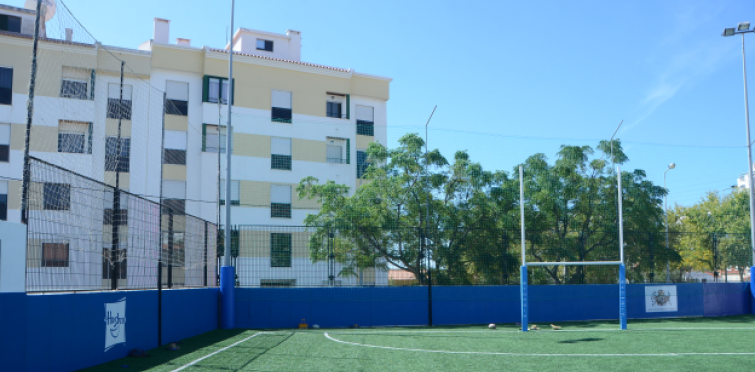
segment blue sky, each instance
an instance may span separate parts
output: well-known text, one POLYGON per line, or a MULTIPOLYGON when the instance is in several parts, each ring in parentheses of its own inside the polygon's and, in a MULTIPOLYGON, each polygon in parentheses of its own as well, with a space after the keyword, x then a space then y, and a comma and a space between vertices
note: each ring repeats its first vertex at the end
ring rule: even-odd
MULTIPOLYGON (((302 60, 392 77, 388 127, 389 147, 406 132, 424 132, 423 127, 434 105, 439 105, 431 124, 429 143, 451 158, 456 150, 465 149, 486 168, 510 170, 529 155, 541 152, 553 159, 560 144, 595 145, 599 139, 608 139, 621 120, 625 121, 618 134, 631 161, 623 169, 645 169, 653 182, 663 184, 663 172, 671 161, 678 167, 668 173, 669 203, 693 204, 708 190, 727 190, 747 168, 743 94, 741 39, 720 37, 723 27, 733 27, 740 21, 755 21, 755 5, 750 1, 557 1, 333 0, 237 1, 236 26, 284 33, 288 28, 302 31, 302 60)), ((230 0, 143 0, 117 1, 65 0, 72 12, 95 37, 105 44, 134 48, 152 37, 153 17, 171 19, 171 38, 190 38, 193 45, 224 46, 230 13, 230 0)), ((755 60, 755 34, 749 34, 747 52, 755 60)), ((751 63, 751 81, 755 79, 755 64, 751 63)))

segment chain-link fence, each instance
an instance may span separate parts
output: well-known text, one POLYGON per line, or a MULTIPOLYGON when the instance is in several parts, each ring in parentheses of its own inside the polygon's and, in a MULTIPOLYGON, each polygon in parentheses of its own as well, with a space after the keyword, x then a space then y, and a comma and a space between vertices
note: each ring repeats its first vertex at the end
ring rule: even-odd
POLYGON ((160 204, 115 188, 36 158, 30 158, 30 179, 26 273, 26 287, 28 292, 49 291, 73 291, 157 288, 161 281, 164 288, 216 286, 216 225, 160 204))

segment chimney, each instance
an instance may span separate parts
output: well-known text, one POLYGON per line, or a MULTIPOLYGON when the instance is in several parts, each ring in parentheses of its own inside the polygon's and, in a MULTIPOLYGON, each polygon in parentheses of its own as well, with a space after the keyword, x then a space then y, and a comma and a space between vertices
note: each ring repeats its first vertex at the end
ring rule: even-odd
POLYGON ((190 46, 191 39, 180 38, 176 38, 176 43, 177 45, 186 46, 190 46))
POLYGON ((154 18, 154 24, 153 39, 155 43, 169 44, 169 25, 170 21, 165 19, 158 18, 154 18))
POLYGON ((291 38, 289 44, 288 59, 295 61, 301 61, 301 32, 293 30, 287 30, 286 34, 291 38))
POLYGON ((73 29, 69 28, 66 28, 65 31, 65 40, 68 42, 72 42, 73 33, 73 29))

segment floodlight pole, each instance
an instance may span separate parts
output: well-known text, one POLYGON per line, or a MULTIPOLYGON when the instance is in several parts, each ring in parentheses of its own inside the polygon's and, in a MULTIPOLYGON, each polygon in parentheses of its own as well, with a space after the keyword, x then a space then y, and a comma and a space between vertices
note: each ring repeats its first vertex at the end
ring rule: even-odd
POLYGON ((520 283, 521 329, 524 333, 528 331, 528 277, 525 252, 526 248, 525 231, 524 198, 524 189, 523 168, 520 164, 519 169, 520 199, 520 205, 521 247, 522 265, 520 268, 520 283))
MULTIPOLYGON (((665 231, 666 229, 666 244, 667 254, 670 248, 669 239, 669 221, 668 216, 667 197, 667 193, 664 197, 664 211, 666 218, 665 231)), ((664 173, 664 189, 668 192, 666 188, 666 173, 670 170, 675 168, 675 164, 672 162, 664 173)), ((667 272, 667 278, 666 282, 670 284, 670 263, 667 255, 667 262, 666 268, 667 272)))
POLYGON ((746 68, 744 31, 741 35, 742 37, 742 51, 743 67, 744 89, 745 110, 747 139, 748 157, 749 188, 750 210, 750 220, 751 224, 750 228, 751 238, 751 247, 753 258, 752 265, 755 266, 755 191, 753 188, 753 175, 752 152, 752 146, 750 133, 749 112, 747 80, 746 68))
MULTIPOLYGON (((232 122, 233 82, 233 46, 234 42, 233 37, 235 0, 232 0, 230 38, 229 54, 228 113, 226 133, 226 180, 225 184, 226 192, 226 198, 225 209, 226 215, 224 229, 224 263, 220 273, 221 312, 221 328, 226 329, 230 329, 235 328, 235 271, 233 266, 231 266, 231 246, 232 248, 231 235, 231 165, 232 143, 231 139, 232 135, 231 126, 232 122)), ((222 82, 219 87, 219 97, 222 97, 222 82)))
POLYGON ((428 168, 429 164, 428 149, 428 127, 429 123, 432 118, 437 107, 436 104, 425 126, 426 131, 425 136, 425 172, 426 172, 428 192, 426 206, 426 214, 425 225, 424 242, 427 267, 428 289, 428 322, 429 326, 433 326, 432 299, 432 279, 430 266, 431 262, 427 241, 427 237, 429 230, 430 208, 431 193, 430 188, 431 184, 429 178, 429 172, 428 168))

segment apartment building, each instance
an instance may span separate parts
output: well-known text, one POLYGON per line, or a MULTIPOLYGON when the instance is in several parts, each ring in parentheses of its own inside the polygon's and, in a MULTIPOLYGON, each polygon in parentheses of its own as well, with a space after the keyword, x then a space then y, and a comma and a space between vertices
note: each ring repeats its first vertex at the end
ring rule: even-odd
MULTIPOLYGON (((117 171, 122 189, 170 205, 174 210, 225 225, 224 212, 218 216, 218 201, 232 203, 232 225, 248 225, 249 237, 242 237, 238 262, 257 269, 239 273, 243 285, 324 285, 327 263, 311 263, 305 230, 274 232, 265 226, 301 226, 306 215, 319 210, 316 201, 300 199, 294 189, 304 177, 313 176, 324 182, 330 180, 350 186, 352 191, 361 185, 366 162, 365 148, 372 142, 386 143, 386 113, 391 79, 344 69, 301 61, 301 32, 290 30, 283 34, 240 28, 234 33, 233 42, 221 48, 191 46, 190 39, 179 38, 170 43, 170 20, 154 18, 153 38, 133 49, 82 42, 68 29, 55 40, 51 28, 40 42, 35 104, 36 108, 31 133, 30 154, 107 184, 114 184, 117 171), (231 195, 225 197, 225 139, 229 90, 233 90, 233 137, 231 195), (123 94, 125 116, 116 117, 110 113, 123 94), (234 81, 228 82, 229 49, 234 51, 234 81), (118 59, 125 62, 126 72, 121 93, 118 59), (116 153, 118 125, 121 129, 120 153, 116 153), (163 91, 168 104, 163 105, 163 91)), ((0 4, 0 176, 0 220, 21 221, 20 198, 34 11, 0 4)), ((387 273, 372 272, 359 278, 343 278, 341 284, 387 284, 387 273)), ((52 187, 42 189, 40 193, 59 191, 52 187)))

